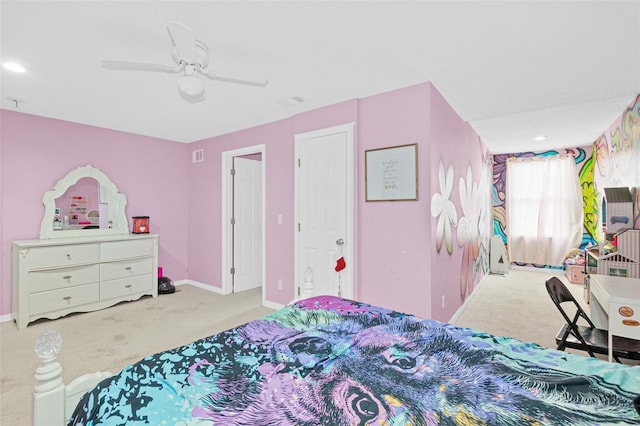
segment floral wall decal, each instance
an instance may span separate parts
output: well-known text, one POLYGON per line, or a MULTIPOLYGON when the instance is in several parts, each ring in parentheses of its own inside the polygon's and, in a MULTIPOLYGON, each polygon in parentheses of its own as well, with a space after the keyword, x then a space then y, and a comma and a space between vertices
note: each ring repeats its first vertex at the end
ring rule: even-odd
POLYGON ((431 215, 438 218, 436 232, 436 249, 439 254, 444 240, 447 251, 450 255, 453 250, 452 226, 457 226, 458 218, 456 207, 453 202, 449 199, 453 187, 454 171, 453 166, 449 165, 445 175, 444 163, 440 160, 438 172, 440 188, 440 193, 434 193, 431 202, 431 215))
POLYGON ((460 294, 463 300, 472 293, 477 277, 485 274, 489 270, 488 248, 488 242, 491 236, 491 213, 492 209, 491 196, 491 170, 490 161, 485 159, 481 171, 480 182, 476 183, 473 179, 471 164, 467 168, 466 178, 459 178, 459 192, 463 214, 458 221, 457 230, 457 243, 463 249, 460 282, 460 294))
POLYGON ((479 203, 478 186, 473 180, 471 166, 469 165, 467 169, 466 182, 464 178, 460 178, 459 183, 459 192, 463 214, 458 221, 457 232, 457 237, 458 245, 463 248, 463 252, 460 281, 460 294, 464 300, 473 288, 475 271, 474 265, 475 261, 478 257, 479 249, 478 239, 479 233, 479 203))
POLYGON ((479 252, 478 257, 475 262, 475 272, 483 275, 489 272, 489 253, 488 249, 490 240, 492 235, 492 214, 493 210, 492 195, 492 180, 493 176, 492 171, 492 156, 486 151, 481 171, 481 176, 478 188, 478 203, 479 209, 478 228, 479 252))

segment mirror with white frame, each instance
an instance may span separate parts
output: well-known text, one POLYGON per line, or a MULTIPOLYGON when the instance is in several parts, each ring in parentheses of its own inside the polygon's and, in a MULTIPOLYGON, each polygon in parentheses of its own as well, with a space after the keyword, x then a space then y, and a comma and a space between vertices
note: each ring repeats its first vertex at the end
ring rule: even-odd
POLYGON ((45 208, 45 213, 41 224, 40 239, 62 238, 113 235, 124 235, 129 233, 127 220, 125 212, 126 199, 125 195, 120 193, 114 183, 100 170, 88 165, 74 169, 70 172, 57 183, 52 191, 47 191, 44 196, 43 201, 45 208))

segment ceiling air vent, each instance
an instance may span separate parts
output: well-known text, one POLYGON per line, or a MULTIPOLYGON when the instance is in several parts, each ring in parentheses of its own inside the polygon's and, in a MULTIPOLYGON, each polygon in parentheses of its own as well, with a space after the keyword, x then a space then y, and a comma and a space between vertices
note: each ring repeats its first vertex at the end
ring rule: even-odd
POLYGON ((192 163, 204 162, 204 150, 202 149, 198 149, 200 150, 196 150, 192 151, 192 163))
POLYGON ((293 97, 284 98, 276 102, 279 104, 284 107, 288 107, 300 104, 306 101, 302 98, 298 96, 291 96, 293 97))

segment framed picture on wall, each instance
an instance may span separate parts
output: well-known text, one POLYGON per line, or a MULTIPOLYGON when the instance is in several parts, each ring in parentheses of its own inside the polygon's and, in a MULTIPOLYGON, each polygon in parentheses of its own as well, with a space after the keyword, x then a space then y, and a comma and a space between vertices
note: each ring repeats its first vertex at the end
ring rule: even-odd
POLYGON ((418 200, 417 151, 417 144, 409 144, 365 151, 365 181, 366 201, 391 201, 418 200))

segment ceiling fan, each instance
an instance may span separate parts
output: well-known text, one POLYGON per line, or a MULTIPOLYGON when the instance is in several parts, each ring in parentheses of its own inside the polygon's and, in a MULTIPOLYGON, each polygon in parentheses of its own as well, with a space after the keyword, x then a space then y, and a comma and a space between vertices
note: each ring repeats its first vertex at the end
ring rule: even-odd
POLYGON ((212 80, 258 87, 264 87, 270 82, 246 80, 217 75, 212 70, 208 68, 209 62, 208 47, 200 41, 195 39, 193 30, 188 26, 178 22, 169 21, 166 26, 171 42, 171 57, 174 63, 173 65, 168 65, 112 60, 101 60, 102 68, 114 70, 149 71, 153 72, 178 73, 183 74, 178 80, 178 88, 181 95, 186 101, 195 102, 204 100, 204 83, 200 77, 202 76, 212 80))

